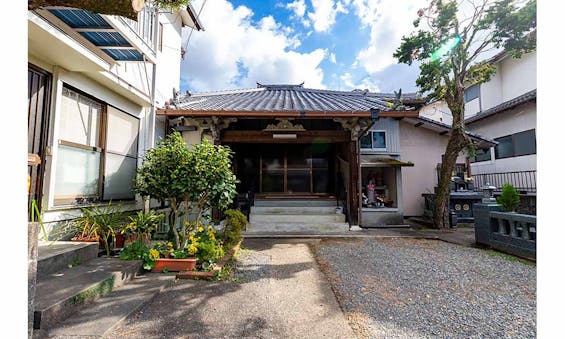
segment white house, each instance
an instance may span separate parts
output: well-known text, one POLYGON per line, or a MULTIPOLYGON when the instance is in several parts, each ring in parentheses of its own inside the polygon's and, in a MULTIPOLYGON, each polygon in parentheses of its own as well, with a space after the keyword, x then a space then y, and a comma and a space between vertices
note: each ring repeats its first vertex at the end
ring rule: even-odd
POLYGON ((28 11, 28 77, 29 89, 28 134, 29 140, 28 153, 37 155, 40 160, 39 166, 29 166, 30 184, 29 199, 37 201, 42 207, 44 222, 65 220, 77 215, 78 208, 99 203, 119 202, 127 209, 137 209, 141 207, 140 199, 135 197, 131 190, 132 180, 146 150, 153 146, 157 136, 164 134, 164 123, 156 121, 155 106, 161 106, 179 88, 181 51, 181 34, 183 26, 198 30, 202 28, 191 6, 177 11, 160 11, 145 4, 136 21, 119 16, 94 13, 82 9, 63 7, 43 7, 28 11))
POLYGON ((465 93, 466 125, 469 130, 479 134, 487 136, 498 141, 498 145, 489 149, 478 151, 475 157, 471 158, 471 168, 478 184, 489 182, 500 188, 506 181, 512 184, 519 190, 535 194, 536 186, 536 120, 537 116, 536 103, 537 94, 536 75, 536 51, 524 55, 519 59, 515 59, 503 52, 496 55, 489 60, 497 67, 497 74, 488 82, 468 87, 465 93))
MULTIPOLYGON (((500 189, 505 182, 513 184, 518 190, 534 194, 536 190, 536 101, 537 95, 536 74, 536 51, 525 54, 519 59, 514 59, 503 50, 487 61, 496 66, 496 74, 490 81, 466 87, 464 98, 465 102, 465 123, 468 131, 493 139, 498 142, 497 146, 485 149, 478 149, 475 156, 470 158, 471 173, 475 180, 475 186, 480 187, 487 183, 495 185, 500 189)), ((444 101, 433 101, 420 109, 420 116, 448 124, 452 122, 451 112, 444 101)))

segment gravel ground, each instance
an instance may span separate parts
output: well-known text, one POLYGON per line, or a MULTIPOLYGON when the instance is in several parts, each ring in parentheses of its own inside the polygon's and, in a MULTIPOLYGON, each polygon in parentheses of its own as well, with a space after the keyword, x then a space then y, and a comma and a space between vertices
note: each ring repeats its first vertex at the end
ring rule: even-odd
POLYGON ((328 278, 343 310, 357 336, 364 338, 536 338, 536 267, 485 251, 432 240, 400 239, 358 240, 326 240, 312 246, 320 266, 328 278))

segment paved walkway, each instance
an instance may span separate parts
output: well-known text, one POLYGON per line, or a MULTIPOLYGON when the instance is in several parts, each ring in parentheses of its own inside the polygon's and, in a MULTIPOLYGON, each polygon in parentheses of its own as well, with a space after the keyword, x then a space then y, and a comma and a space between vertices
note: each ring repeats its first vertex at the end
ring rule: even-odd
POLYGON ((254 239, 246 239, 243 245, 246 249, 240 255, 238 267, 234 282, 224 281, 219 282, 180 280, 172 287, 161 293, 150 303, 112 332, 108 337, 117 338, 276 338, 355 338, 354 333, 345 318, 326 279, 316 263, 306 241, 254 239))

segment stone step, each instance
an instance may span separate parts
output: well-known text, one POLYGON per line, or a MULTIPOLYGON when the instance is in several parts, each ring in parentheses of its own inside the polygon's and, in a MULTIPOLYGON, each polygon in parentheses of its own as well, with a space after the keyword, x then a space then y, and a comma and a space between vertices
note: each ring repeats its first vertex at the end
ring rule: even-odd
POLYGON ((264 223, 279 222, 283 223, 287 222, 299 224, 306 223, 314 223, 318 224, 328 222, 345 222, 345 215, 341 214, 273 214, 259 214, 251 213, 249 217, 249 223, 264 223))
POLYGON ((254 206, 271 207, 336 207, 337 205, 336 200, 327 199, 313 200, 288 200, 282 199, 278 200, 272 199, 255 199, 254 206))
POLYGON ((336 206, 278 206, 251 206, 251 214, 336 214, 336 206))
POLYGON ((267 223, 248 223, 245 234, 247 235, 273 233, 297 233, 304 232, 312 234, 317 233, 345 232, 349 231, 349 225, 344 222, 309 223, 300 223, 278 222, 271 222, 267 223))
POLYGON ((105 296, 100 298, 89 305, 89 307, 81 310, 54 327, 41 333, 41 337, 46 338, 57 337, 55 338, 76 337, 103 337, 140 309, 166 288, 174 284, 175 278, 175 274, 148 273, 141 276, 137 276, 131 279, 128 284, 105 296))
POLYGON ((113 290, 125 284, 142 270, 142 261, 128 261, 115 258, 106 258, 102 257, 90 260, 86 263, 38 278, 36 288, 34 314, 34 329, 44 329, 49 328, 69 317, 100 296, 107 295, 113 290))
POLYGON ((70 266, 75 266, 98 257, 99 245, 97 242, 84 242, 62 241, 57 241, 53 242, 39 242, 38 247, 37 277, 40 278, 55 272, 66 269, 70 266))

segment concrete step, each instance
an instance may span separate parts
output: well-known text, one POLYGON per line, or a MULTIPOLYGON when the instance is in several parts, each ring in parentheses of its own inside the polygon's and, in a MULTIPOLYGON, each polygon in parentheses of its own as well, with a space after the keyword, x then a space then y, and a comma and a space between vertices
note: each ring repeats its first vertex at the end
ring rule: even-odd
POLYGON ((278 222, 271 222, 267 223, 248 223, 245 234, 247 235, 271 233, 300 233, 300 232, 312 234, 319 233, 344 232, 349 231, 349 225, 344 222, 309 223, 300 223, 278 222))
POLYGON ((34 314, 34 329, 44 329, 49 328, 69 317, 100 296, 107 295, 113 290, 125 284, 142 270, 142 261, 128 261, 115 258, 106 258, 102 257, 90 260, 86 263, 38 278, 36 288, 34 314))
POLYGON ((98 257, 99 247, 99 243, 64 241, 56 241, 54 242, 40 242, 38 245, 37 277, 40 278, 61 270, 67 269, 69 265, 74 266, 87 262, 90 260, 98 257))
POLYGON ((307 223, 314 223, 319 224, 327 222, 345 222, 345 215, 341 214, 273 214, 259 214, 251 213, 249 217, 249 223, 264 223, 279 222, 283 223, 287 222, 299 224, 307 223))
POLYGON ((321 199, 319 200, 288 200, 282 199, 278 200, 270 199, 256 199, 254 202, 254 206, 269 207, 337 207, 337 204, 336 200, 321 199))
POLYGON ((41 338, 90 337, 103 337, 117 327, 126 319, 140 309, 166 288, 174 284, 175 278, 175 274, 147 273, 146 275, 134 277, 124 286, 106 296, 102 297, 95 301, 87 308, 79 311, 56 326, 41 333, 41 338))
POLYGON ((251 214, 336 214, 336 206, 309 206, 311 207, 305 206, 251 206, 251 214))

